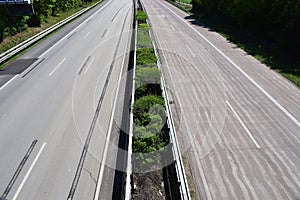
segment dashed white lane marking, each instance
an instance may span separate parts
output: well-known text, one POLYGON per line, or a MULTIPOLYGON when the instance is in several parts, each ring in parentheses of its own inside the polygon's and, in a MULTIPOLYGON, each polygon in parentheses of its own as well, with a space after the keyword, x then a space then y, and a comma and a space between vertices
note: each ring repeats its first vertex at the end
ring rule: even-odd
POLYGON ((28 171, 27 172, 20 185, 12 199, 12 200, 16 200, 23 187, 27 180, 33 168, 37 162, 40 156, 46 145, 46 142, 44 142, 41 148, 35 158, 28 171))
POLYGON ((53 70, 49 75, 50 76, 64 63, 66 59, 65 57, 53 70))
POLYGON ((234 109, 228 101, 226 101, 227 104, 238 120, 242 126, 245 130, 248 135, 251 139, 257 148, 259 149, 261 148, 260 146, 254 137, 249 130, 245 124, 234 109))
POLYGON ((253 84, 268 98, 284 113, 286 114, 288 118, 290 118, 299 128, 300 126, 300 122, 287 110, 277 101, 276 102, 275 98, 271 95, 264 89, 255 81, 244 71, 227 56, 218 48, 213 44, 203 35, 190 24, 173 11, 165 5, 162 3, 158 1, 159 4, 163 6, 176 16, 178 18, 191 28, 193 30, 210 45, 221 55, 228 61, 253 84))
POLYGON ((85 33, 85 37, 84 35, 83 39, 86 39, 90 33, 89 31, 86 35, 85 33))

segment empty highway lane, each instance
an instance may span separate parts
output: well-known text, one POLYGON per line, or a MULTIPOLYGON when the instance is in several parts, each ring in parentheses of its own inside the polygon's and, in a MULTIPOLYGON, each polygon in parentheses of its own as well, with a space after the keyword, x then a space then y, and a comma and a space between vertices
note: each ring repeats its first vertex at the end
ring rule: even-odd
POLYGON ((295 199, 300 199, 300 95, 300 90, 287 80, 235 46, 215 32, 208 29, 186 14, 165 1, 159 0, 141 0, 149 17, 161 62, 161 67, 166 80, 171 100, 172 109, 181 143, 181 150, 188 159, 192 177, 194 181, 196 195, 198 199, 295 199))
MULTIPOLYGON (((0 198, 7 199, 29 199, 33 200, 60 199, 101 199, 109 199, 112 195, 112 186, 102 182, 106 175, 101 173, 108 149, 113 144, 109 141, 111 137, 118 138, 112 127, 112 118, 120 117, 113 112, 120 106, 116 98, 124 93, 122 78, 124 72, 127 68, 128 56, 130 45, 133 14, 133 2, 129 0, 112 0, 104 2, 85 15, 80 18, 29 51, 10 66, 13 72, 14 65, 29 66, 28 68, 3 75, 0 78, 7 78, 11 79, 0 87, 0 193, 0 198), (99 194, 105 185, 105 196, 99 194)), ((113 154, 110 159, 113 164, 113 154)))

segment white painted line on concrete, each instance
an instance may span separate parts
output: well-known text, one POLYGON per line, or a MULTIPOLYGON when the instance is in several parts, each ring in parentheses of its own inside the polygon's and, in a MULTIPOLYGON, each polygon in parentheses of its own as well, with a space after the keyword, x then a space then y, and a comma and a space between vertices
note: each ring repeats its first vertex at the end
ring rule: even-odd
MULTIPOLYGON (((132 96, 130 108, 130 123, 128 141, 128 154, 127 161, 126 176, 125 195, 125 200, 130 200, 131 198, 131 190, 132 192, 131 184, 132 164, 132 152, 133 134, 133 123, 134 125, 133 118, 133 108, 132 110, 135 101, 134 97, 136 85, 135 87, 135 81, 134 76, 135 78, 136 64, 136 52, 137 46, 136 48, 137 42, 137 31, 138 29, 137 28, 133 31, 135 31, 134 50, 134 56, 133 71, 132 90, 132 96)), ((137 26, 138 28, 137 21, 135 21, 135 22, 136 28, 137 26)))
POLYGON ((170 25, 170 26, 172 30, 176 30, 174 26, 172 25, 170 25))
MULTIPOLYGON (((169 98, 168 93, 165 86, 165 80, 163 72, 161 75, 161 80, 163 95, 165 99, 166 104, 167 114, 170 119, 170 120, 167 121, 170 127, 170 138, 173 144, 172 151, 173 151, 176 162, 176 169, 181 186, 180 187, 180 192, 183 199, 191 199, 185 171, 183 163, 180 149, 174 124, 174 120, 172 114, 172 110, 168 102, 169 102, 169 98)), ((155 41, 159 44, 159 40, 155 40, 154 35, 150 34, 155 53, 155 55, 159 58, 158 52, 155 41)), ((169 65, 165 55, 164 51, 162 51, 162 55, 165 61, 170 75, 171 81, 173 83, 174 83, 173 78, 169 70, 169 65)), ((157 64, 159 69, 161 69, 161 66, 160 59, 158 59, 157 64)), ((211 200, 209 191, 208 190, 207 196, 208 200, 211 200)), ((186 119, 184 116, 184 120, 187 125, 186 119)), ((203 184, 208 184, 205 182, 203 182, 203 184)), ((153 32, 149 32, 153 34, 155 33, 153 32)), ((180 100, 178 99, 180 106, 180 100)))
POLYGON ((12 200, 16 200, 23 187, 29 176, 33 168, 37 162, 40 156, 46 145, 46 142, 44 142, 41 148, 35 158, 28 171, 27 172, 20 185, 12 199, 12 200))
POLYGON ((65 57, 53 70, 49 75, 50 76, 64 63, 66 59, 65 57))
POLYGON ((105 8, 109 5, 110 5, 110 4, 109 0, 107 3, 96 12, 80 24, 68 34, 64 37, 62 38, 52 46, 49 49, 39 56, 39 58, 43 57, 45 55, 54 48, 60 43, 71 35, 75 32, 84 24, 91 19, 96 15, 99 13, 105 8))
POLYGON ((251 139, 257 148, 259 149, 261 148, 257 141, 256 141, 254 137, 249 130, 245 124, 234 109, 228 101, 226 99, 226 102, 229 107, 236 117, 245 130, 248 135, 251 139))
POLYGON ((190 45, 186 45, 186 47, 193 57, 197 57, 196 56, 189 46, 190 45))
POLYGON ((245 72, 236 64, 227 56, 218 48, 213 44, 204 36, 199 32, 190 24, 178 15, 164 4, 158 1, 159 3, 160 4, 166 8, 171 12, 178 18, 186 24, 193 30, 201 37, 210 45, 220 54, 228 61, 239 71, 253 84, 270 100, 284 113, 299 127, 300 127, 300 122, 288 111, 277 101, 275 100, 273 96, 272 96, 255 81, 245 72))
MULTIPOLYGON (((125 51, 122 62, 122 69, 119 74, 117 87, 116 90, 115 97, 113 105, 113 108, 111 116, 109 125, 109 129, 107 135, 104 149, 103 156, 101 163, 100 170, 97 181, 95 194, 94 196, 94 200, 98 200, 99 198, 101 186, 105 165, 106 158, 107 156, 108 148, 110 140, 110 135, 111 135, 114 118, 114 116, 116 108, 117 99, 117 95, 119 92, 120 84, 123 71, 124 67, 125 59, 127 55, 126 52, 127 54, 128 43, 129 39, 126 40, 125 51)), ((129 35, 130 37, 130 34, 129 35)))
POLYGON ((202 180, 204 188, 206 194, 207 200, 213 200, 209 187, 204 171, 202 165, 201 161, 199 157, 199 156, 196 155, 195 157, 196 159, 197 165, 199 168, 200 176, 202 180))
POLYGON ((83 38, 84 39, 88 38, 86 37, 91 33, 89 32, 86 34, 85 35, 83 38))
POLYGON ((0 89, 1 90, 4 88, 16 78, 20 75, 18 74, 16 75, 3 85, 0 89))
POLYGON ((95 58, 96 57, 92 57, 92 58, 84 72, 85 75, 89 69, 95 58))

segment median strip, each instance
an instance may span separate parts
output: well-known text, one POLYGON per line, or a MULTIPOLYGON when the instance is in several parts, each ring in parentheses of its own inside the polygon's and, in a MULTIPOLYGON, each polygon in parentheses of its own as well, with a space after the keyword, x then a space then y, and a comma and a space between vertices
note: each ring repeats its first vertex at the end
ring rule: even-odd
POLYGON ((131 187, 132 188, 131 199, 147 199, 150 195, 152 199, 189 199, 188 191, 181 189, 186 186, 186 180, 182 180, 182 168, 178 168, 178 164, 182 167, 181 159, 176 158, 179 156, 176 149, 174 151, 174 136, 171 136, 173 128, 172 125, 167 97, 159 65, 156 49, 151 37, 151 28, 148 24, 147 15, 142 8, 142 6, 139 1, 139 7, 136 18, 138 26, 137 34, 135 82, 135 88, 133 110, 133 122, 132 165, 131 187))

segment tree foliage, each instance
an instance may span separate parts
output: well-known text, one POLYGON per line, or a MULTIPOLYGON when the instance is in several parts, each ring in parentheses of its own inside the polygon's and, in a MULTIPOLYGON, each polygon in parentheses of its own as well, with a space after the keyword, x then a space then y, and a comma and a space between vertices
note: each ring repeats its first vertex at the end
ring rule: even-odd
POLYGON ((26 30, 27 27, 39 27, 43 21, 47 21, 48 16, 55 16, 60 14, 58 13, 64 12, 70 9, 79 7, 83 5, 84 0, 33 0, 33 5, 35 14, 30 16, 19 16, 17 17, 8 15, 7 6, 0 6, 0 42, 2 41, 3 37, 10 36, 22 31, 26 30))
POLYGON ((142 10, 138 10, 136 17, 137 21, 140 23, 146 23, 147 18, 147 14, 143 11, 142 10))
POLYGON ((149 115, 150 108, 151 108, 156 105, 159 105, 164 106, 164 100, 162 96, 152 95, 147 95, 136 100, 133 107, 134 120, 136 124, 143 126, 147 126, 151 120, 150 119, 149 115))
POLYGON ((282 47, 299 51, 300 43, 298 37, 300 34, 300 0, 192 0, 194 12, 199 13, 205 13, 211 15, 215 15, 232 20, 233 23, 242 30, 249 31, 264 38, 267 38, 268 42, 271 42, 282 47))

